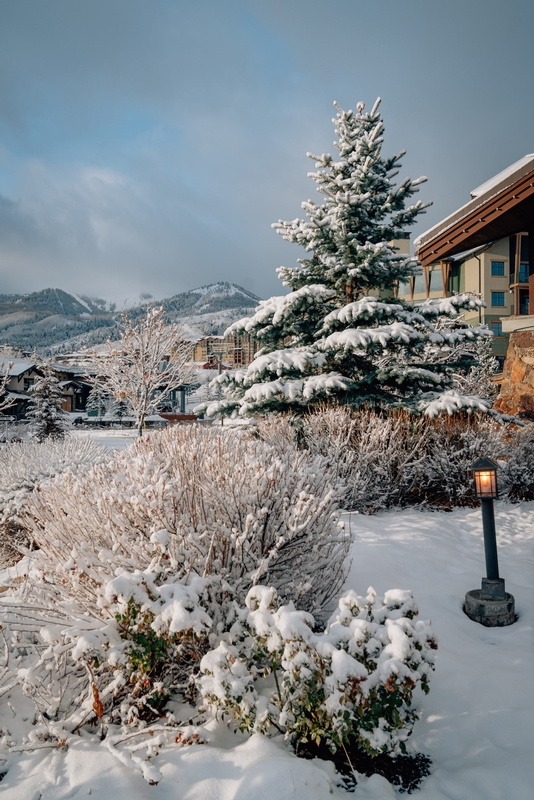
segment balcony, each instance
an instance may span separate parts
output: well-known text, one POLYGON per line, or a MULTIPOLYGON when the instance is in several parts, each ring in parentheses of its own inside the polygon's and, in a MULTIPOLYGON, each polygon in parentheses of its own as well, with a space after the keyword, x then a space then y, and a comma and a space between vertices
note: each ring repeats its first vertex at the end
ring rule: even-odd
POLYGON ((510 286, 525 285, 529 285, 529 277, 528 270, 521 270, 521 271, 510 274, 510 286))

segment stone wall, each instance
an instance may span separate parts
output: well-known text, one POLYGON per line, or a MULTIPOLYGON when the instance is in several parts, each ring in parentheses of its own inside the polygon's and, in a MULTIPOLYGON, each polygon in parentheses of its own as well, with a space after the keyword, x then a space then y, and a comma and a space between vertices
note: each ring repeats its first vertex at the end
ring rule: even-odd
POLYGON ((498 397, 494 404, 494 408, 502 413, 511 414, 519 414, 526 417, 534 418, 534 330, 511 333, 498 397))

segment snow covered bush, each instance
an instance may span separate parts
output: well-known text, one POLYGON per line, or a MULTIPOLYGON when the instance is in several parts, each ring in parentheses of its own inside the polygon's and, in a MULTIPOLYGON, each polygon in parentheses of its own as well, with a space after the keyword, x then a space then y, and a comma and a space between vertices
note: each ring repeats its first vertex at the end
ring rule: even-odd
POLYGON ((282 731, 298 750, 299 744, 326 743, 333 752, 346 745, 355 745, 370 754, 405 752, 405 744, 419 715, 412 702, 414 689, 418 686, 427 693, 437 642, 429 623, 414 620, 419 611, 410 591, 391 590, 380 599, 371 587, 365 599, 350 591, 342 597, 324 632, 315 634, 313 615, 295 609, 293 604, 281 605, 273 588, 255 586, 247 595, 246 606, 225 640, 203 657, 197 682, 205 707, 221 718, 230 718, 242 731, 282 731))
POLYGON ((145 570, 152 560, 151 537, 155 531, 166 530, 169 537, 168 556, 179 578, 193 572, 202 576, 216 575, 228 581, 242 600, 251 586, 262 581, 273 584, 283 598, 293 598, 305 609, 319 613, 339 590, 345 578, 350 540, 338 518, 338 504, 343 488, 331 480, 325 459, 308 451, 296 451, 291 442, 279 450, 243 432, 234 433, 197 426, 178 426, 136 442, 129 450, 117 452, 111 460, 82 474, 69 473, 55 480, 33 496, 24 520, 51 571, 69 562, 63 577, 72 592, 79 592, 79 580, 91 558, 101 561, 99 582, 81 582, 89 604, 95 609, 97 584, 114 575, 117 568, 145 570), (108 552, 107 561, 98 554, 108 552))
POLYGON ((190 676, 209 646, 208 632, 225 606, 223 594, 217 593, 213 619, 206 611, 214 602, 213 588, 218 581, 191 576, 187 582, 178 580, 166 563, 164 537, 161 532, 153 537, 153 560, 147 571, 118 569, 118 575, 105 581, 97 558, 86 564, 85 573, 78 576, 80 591, 76 594, 64 590, 61 565, 57 581, 48 576, 38 555, 28 579, 17 585, 1 603, 3 627, 11 637, 6 643, 14 668, 7 682, 20 683, 25 694, 31 697, 43 719, 59 722, 68 732, 92 722, 138 725, 160 717, 171 693, 186 692, 190 684, 190 676), (89 606, 83 586, 90 581, 96 589, 96 607, 89 606))
POLYGON ((2 563, 20 558, 20 554, 13 550, 13 539, 20 536, 21 514, 26 502, 36 487, 56 475, 68 471, 79 472, 94 464, 102 462, 109 458, 109 449, 91 441, 68 437, 62 440, 48 439, 42 442, 35 440, 5 444, 0 447, 0 525, 3 531, 0 559, 2 563))

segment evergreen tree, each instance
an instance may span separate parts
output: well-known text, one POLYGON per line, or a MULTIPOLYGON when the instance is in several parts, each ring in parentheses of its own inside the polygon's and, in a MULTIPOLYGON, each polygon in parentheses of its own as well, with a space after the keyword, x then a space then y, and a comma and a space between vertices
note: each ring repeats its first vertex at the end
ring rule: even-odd
POLYGON ((103 417, 106 413, 109 400, 109 395, 102 384, 97 381, 93 385, 87 397, 86 410, 89 411, 96 411, 96 417, 103 417))
POLYGON ((389 158, 382 158, 383 128, 378 99, 370 113, 363 114, 364 104, 358 104, 358 113, 344 111, 336 104, 337 161, 330 155, 307 155, 316 162, 317 172, 308 173, 325 199, 320 205, 310 201, 301 204, 308 218, 277 222, 272 226, 288 241, 302 246, 308 254, 295 268, 280 267, 278 274, 291 293, 261 302, 254 315, 232 325, 227 332, 249 332, 261 342, 262 348, 249 368, 224 373, 218 380, 225 386, 226 398, 198 408, 211 414, 237 412, 244 415, 271 410, 301 411, 330 401, 355 405, 368 404, 383 407, 403 407, 434 414, 438 408, 487 407, 477 400, 450 393, 454 371, 471 363, 464 354, 454 365, 421 358, 429 342, 437 349, 475 338, 482 332, 461 322, 461 310, 479 308, 484 302, 472 296, 457 296, 441 300, 430 300, 416 306, 395 297, 398 282, 412 277, 420 268, 415 260, 399 253, 390 242, 403 237, 425 208, 425 203, 409 201, 425 178, 394 183, 404 151, 389 158), (449 329, 438 331, 435 324, 443 317, 459 321, 449 329), (441 403, 441 395, 448 391, 448 398, 441 403))
POLYGON ((471 354, 475 362, 466 373, 455 375, 454 381, 461 392, 471 394, 476 394, 493 402, 499 392, 499 388, 492 378, 500 371, 498 361, 493 352, 491 331, 488 330, 486 337, 479 337, 471 346, 471 354))
POLYGON ((51 362, 44 362, 39 366, 43 373, 42 377, 38 378, 30 390, 31 398, 27 416, 31 423, 34 434, 38 441, 43 441, 48 438, 59 439, 64 436, 67 425, 68 415, 62 408, 62 397, 58 379, 54 375, 51 362))
POLYGON ((117 398, 113 397, 112 400, 110 412, 111 416, 121 421, 123 417, 127 416, 130 412, 127 401, 125 399, 117 398))

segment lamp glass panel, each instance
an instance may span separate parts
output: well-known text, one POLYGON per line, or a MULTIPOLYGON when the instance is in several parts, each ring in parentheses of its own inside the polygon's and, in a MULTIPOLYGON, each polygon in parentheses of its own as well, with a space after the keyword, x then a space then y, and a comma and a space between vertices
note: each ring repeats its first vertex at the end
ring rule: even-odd
POLYGON ((496 472, 493 470, 475 470, 475 480, 476 496, 479 498, 496 498, 497 496, 496 472))

